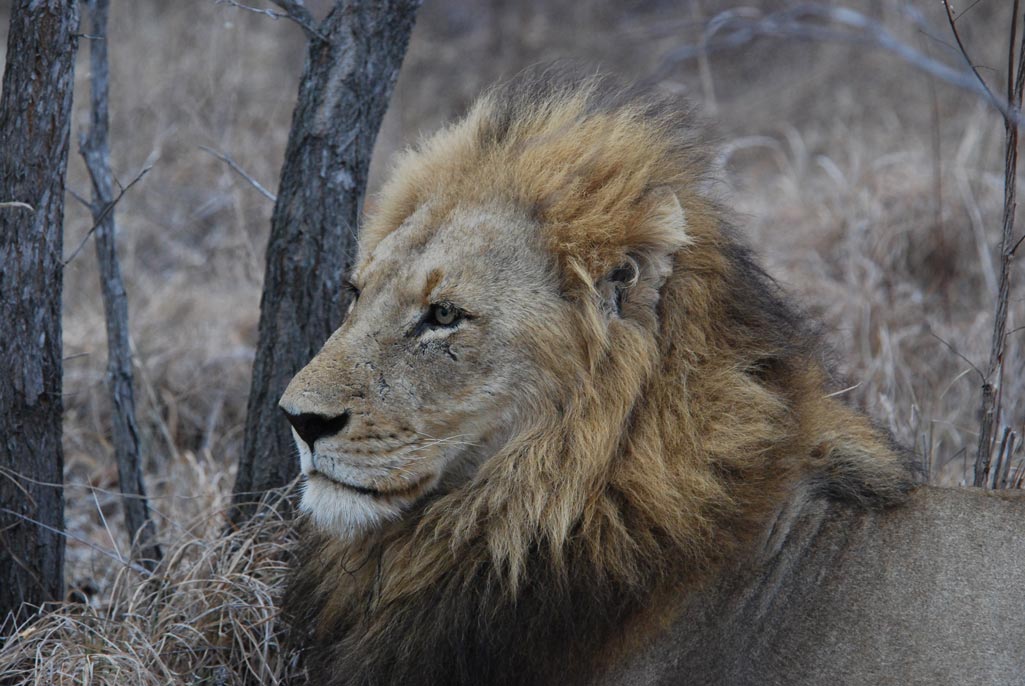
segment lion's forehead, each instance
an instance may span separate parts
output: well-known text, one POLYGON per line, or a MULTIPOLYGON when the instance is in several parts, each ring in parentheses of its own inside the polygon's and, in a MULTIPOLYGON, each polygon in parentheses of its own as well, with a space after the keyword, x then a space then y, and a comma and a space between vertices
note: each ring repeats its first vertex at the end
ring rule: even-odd
POLYGON ((535 224, 522 213, 508 207, 456 207, 442 213, 428 204, 412 214, 396 229, 361 256, 354 278, 358 283, 400 289, 408 295, 426 297, 430 289, 448 280, 477 282, 482 285, 510 285, 499 282, 512 280, 537 286, 539 281, 554 281, 554 258, 546 252, 535 224))

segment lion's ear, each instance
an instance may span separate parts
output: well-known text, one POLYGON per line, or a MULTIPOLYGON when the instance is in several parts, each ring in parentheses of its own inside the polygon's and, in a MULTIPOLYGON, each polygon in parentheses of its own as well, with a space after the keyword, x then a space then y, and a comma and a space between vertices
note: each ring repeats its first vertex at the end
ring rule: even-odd
POLYGON ((672 271, 674 253, 688 242, 685 213, 675 193, 666 187, 652 191, 648 199, 648 210, 634 231, 629 232, 630 244, 624 247, 624 258, 613 268, 600 277, 595 285, 603 301, 603 308, 610 314, 622 316, 633 307, 652 307, 657 303, 659 291, 672 271))

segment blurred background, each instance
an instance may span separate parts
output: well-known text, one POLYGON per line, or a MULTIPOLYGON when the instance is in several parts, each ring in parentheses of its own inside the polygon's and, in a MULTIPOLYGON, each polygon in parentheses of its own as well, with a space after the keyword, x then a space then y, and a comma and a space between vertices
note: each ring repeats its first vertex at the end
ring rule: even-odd
MULTIPOLYGON (((925 458, 933 483, 962 484, 974 460, 980 378, 974 370, 987 362, 999 263, 997 253, 1003 190, 1003 124, 998 114, 974 96, 932 79, 891 55, 860 45, 762 38, 734 47, 672 60, 681 46, 698 45, 708 20, 740 3, 723 0, 463 0, 428 0, 421 10, 397 88, 377 143, 367 210, 393 153, 463 111, 484 86, 533 64, 566 58, 635 80, 651 79, 697 103, 722 151, 717 191, 736 212, 736 222, 770 271, 821 324, 849 383, 848 396, 925 458)), ((305 36, 291 23, 208 0, 113 0, 110 27, 112 164, 124 184, 149 164, 154 168, 117 206, 118 241, 128 293, 149 501, 164 535, 181 528, 197 535, 223 524, 210 513, 225 507, 234 479, 258 323, 263 256, 273 204, 200 145, 222 152, 270 190, 276 189, 305 50, 305 36)), ((65 434, 68 530, 81 540, 124 550, 105 387, 105 335, 94 248, 87 244, 65 274, 65 434)), ((936 60, 958 64, 942 4, 935 0, 848 0, 842 4, 879 21, 901 41, 936 60), (907 16, 908 7, 920 13, 932 34, 907 16)), ((1004 0, 964 0, 956 8, 963 40, 990 86, 1002 92, 1011 6, 1004 0)), ((1025 414, 1022 333, 1010 335, 1003 381, 1003 424, 1020 430, 1025 414)), ((68 580, 102 577, 110 560, 74 539, 68 547, 68 580)), ((86 208, 68 196, 65 253, 70 254, 93 224, 86 208)), ((73 142, 86 121, 88 65, 84 44, 79 54, 73 142)), ((72 149, 68 187, 84 197, 90 192, 85 167, 72 149)), ((1023 326, 1025 289, 1012 290, 1008 330, 1023 326)), ((788 6, 783 0, 749 0, 750 11, 768 12, 788 6)), ((0 51, 5 46, 10 0, 0 0, 0 51)), ((321 16, 329 2, 306 3, 321 16)))

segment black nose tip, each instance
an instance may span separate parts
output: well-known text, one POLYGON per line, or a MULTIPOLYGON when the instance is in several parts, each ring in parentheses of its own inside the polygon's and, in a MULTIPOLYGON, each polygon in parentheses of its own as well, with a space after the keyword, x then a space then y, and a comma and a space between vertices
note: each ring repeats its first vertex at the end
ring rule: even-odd
POLYGON ((303 441, 313 450, 317 439, 333 435, 343 430, 349 421, 349 413, 345 412, 334 417, 313 413, 307 413, 293 414, 285 410, 284 412, 288 420, 303 441))

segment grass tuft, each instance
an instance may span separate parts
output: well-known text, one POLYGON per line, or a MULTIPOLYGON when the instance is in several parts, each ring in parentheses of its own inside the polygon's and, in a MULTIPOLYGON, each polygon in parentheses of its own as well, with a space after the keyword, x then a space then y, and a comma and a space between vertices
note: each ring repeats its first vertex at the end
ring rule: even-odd
POLYGON ((151 575, 137 566, 121 565, 100 603, 85 588, 72 589, 69 602, 14 629, 12 637, 0 648, 0 672, 4 686, 122 685, 161 686, 184 684, 282 684, 295 667, 295 656, 279 646, 278 600, 288 566, 288 547, 293 542, 291 524, 276 511, 265 507, 263 514, 225 536, 222 512, 207 513, 212 523, 199 537, 182 533, 173 539, 162 562, 151 575))

